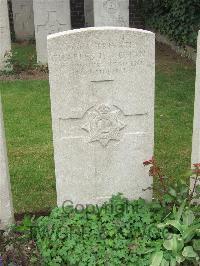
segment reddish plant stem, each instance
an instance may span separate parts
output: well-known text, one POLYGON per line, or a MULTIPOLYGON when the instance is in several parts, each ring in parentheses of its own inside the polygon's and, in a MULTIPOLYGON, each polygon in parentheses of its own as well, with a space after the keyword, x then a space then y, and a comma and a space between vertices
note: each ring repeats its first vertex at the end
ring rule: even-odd
POLYGON ((194 185, 192 191, 192 193, 190 195, 190 201, 193 199, 197 184, 199 176, 198 173, 199 169, 197 167, 196 170, 196 175, 194 185))

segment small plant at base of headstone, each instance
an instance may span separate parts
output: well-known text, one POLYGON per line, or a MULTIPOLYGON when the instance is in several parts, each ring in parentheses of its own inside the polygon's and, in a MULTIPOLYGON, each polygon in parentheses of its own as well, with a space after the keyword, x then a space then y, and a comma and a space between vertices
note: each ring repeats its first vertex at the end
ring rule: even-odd
POLYGON ((178 209, 175 205, 171 211, 164 207, 156 200, 150 203, 142 199, 129 201, 120 194, 119 194, 114 196, 107 202, 100 206, 89 205, 84 208, 78 209, 72 205, 54 209, 49 217, 40 217, 37 222, 36 231, 36 242, 46 265, 56 264, 75 265, 106 265, 132 265, 136 266, 143 265, 148 266, 183 265, 187 266, 198 265, 200 255, 199 251, 200 231, 200 222, 198 217, 194 217, 197 213, 187 206, 186 199, 178 209))
POLYGON ((154 178, 154 184, 149 189, 153 189, 156 195, 158 200, 163 208, 168 209, 169 213, 161 224, 158 224, 158 228, 165 229, 165 239, 159 241, 161 244, 161 248, 158 248, 152 255, 151 262, 151 266, 169 266, 183 265, 187 266, 192 265, 199 265, 200 259, 200 228, 199 209, 199 205, 195 204, 195 201, 200 199, 200 186, 197 184, 200 179, 200 163, 193 164, 194 168, 190 173, 195 176, 193 176, 194 181, 192 187, 190 187, 190 177, 185 180, 178 179, 173 181, 171 185, 168 178, 164 176, 154 157, 153 159, 143 162, 144 166, 150 166, 149 175, 154 178))
MULTIPOLYGON (((187 266, 198 265, 200 254, 200 222, 198 208, 186 199, 180 205, 178 200, 173 201, 179 206, 168 204, 165 200, 162 201, 154 199, 151 203, 142 199, 136 200, 128 200, 119 193, 101 206, 95 205, 83 205, 79 204, 75 206, 72 201, 65 201, 62 207, 54 209, 49 216, 37 218, 37 220, 25 217, 21 224, 14 226, 6 236, 9 244, 15 247, 15 248, 6 253, 5 259, 12 255, 15 261, 26 255, 26 261, 31 260, 34 265, 80 265, 109 265, 160 266, 175 265, 187 266), (21 254, 20 257, 16 257, 16 251, 21 254), (38 247, 41 257, 38 252, 36 246, 38 247), (41 260, 45 264, 40 264, 41 260)), ((154 164, 154 168, 149 169, 151 173, 158 169, 154 159, 145 162, 144 165, 154 164)), ((167 188, 164 184, 166 191, 167 193, 167 188)))
POLYGON ((170 209, 175 205, 179 207, 186 198, 186 204, 191 205, 193 201, 197 201, 200 197, 200 186, 198 181, 200 181, 200 163, 193 164, 194 169, 190 170, 188 177, 185 179, 178 178, 172 181, 173 183, 163 174, 154 157, 152 159, 144 162, 143 165, 146 166, 150 166, 149 175, 154 178, 153 185, 146 189, 152 189, 154 192, 161 205, 170 209), (192 187, 190 185, 190 179, 194 180, 192 187))
POLYGON ((162 240, 162 248, 154 253, 153 252, 151 266, 167 266, 186 265, 184 266, 193 265, 199 265, 200 261, 200 220, 195 218, 194 212, 190 208, 186 207, 187 200, 185 200, 178 209, 174 206, 172 213, 168 219, 164 220, 164 223, 158 224, 158 228, 167 229, 166 234, 166 239, 162 240))
POLYGON ((5 54, 4 58, 5 58, 5 69, 0 72, 5 75, 14 74, 18 74, 24 71, 28 71, 32 70, 36 68, 35 57, 34 55, 30 55, 28 59, 24 63, 22 60, 21 61, 17 52, 12 51, 5 54))

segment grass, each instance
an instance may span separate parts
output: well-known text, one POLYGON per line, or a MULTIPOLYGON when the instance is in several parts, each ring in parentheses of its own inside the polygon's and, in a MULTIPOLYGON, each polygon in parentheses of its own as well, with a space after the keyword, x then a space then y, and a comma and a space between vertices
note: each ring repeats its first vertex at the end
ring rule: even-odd
MULTIPOLYGON (((56 200, 52 139, 50 107, 49 90, 48 81, 36 80, 31 81, 21 80, 16 81, 0 81, 0 89, 2 93, 5 122, 10 171, 15 211, 18 213, 30 211, 38 211, 55 206, 56 200)), ((155 155, 165 174, 169 176, 182 177, 190 166, 193 111, 195 71, 195 66, 176 57, 170 52, 160 51, 157 57, 156 86, 155 115, 155 155)))
POLYGON ((20 62, 21 65, 25 67, 30 65, 31 63, 32 65, 37 63, 37 59, 35 46, 34 42, 33 44, 29 44, 27 45, 26 43, 22 45, 23 44, 13 43, 12 45, 12 49, 14 56, 14 58, 16 62, 20 62))
POLYGON ((187 172, 190 167, 190 163, 192 140, 193 114, 194 94, 195 68, 186 68, 180 65, 174 68, 170 74, 163 73, 158 71, 156 77, 156 90, 155 113, 155 156, 165 172, 167 176, 182 177, 187 172))
POLYGON ((14 201, 15 211, 18 212, 32 211, 39 210, 54 206, 56 204, 55 185, 53 157, 52 138, 51 126, 50 107, 49 90, 48 81, 12 81, 8 82, 2 82, 0 85, 2 92, 4 111, 6 134, 7 139, 9 163, 14 201))

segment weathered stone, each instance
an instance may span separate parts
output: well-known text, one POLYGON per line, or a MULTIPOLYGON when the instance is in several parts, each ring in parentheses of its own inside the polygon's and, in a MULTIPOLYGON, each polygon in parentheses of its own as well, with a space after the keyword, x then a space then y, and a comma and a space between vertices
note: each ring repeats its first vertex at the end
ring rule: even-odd
MULTIPOLYGON (((193 130, 192 149, 192 159, 191 157, 192 164, 199 163, 200 163, 200 30, 198 36, 197 48, 197 52, 196 71, 196 85, 195 94, 194 111, 193 130)), ((191 182, 191 187, 193 190, 194 183, 194 179, 192 179, 191 182)))
POLYGON ((0 0, 0 70, 4 70, 6 63, 7 56, 11 49, 10 30, 9 24, 8 9, 7 0, 0 0))
POLYGON ((193 131, 192 153, 192 163, 200 163, 200 30, 199 32, 197 48, 197 53, 196 72, 196 86, 195 95, 194 112, 193 131))
POLYGON ((13 16, 14 28, 16 40, 21 41, 34 39, 34 26, 33 7, 33 0, 12 0, 12 6, 13 16))
POLYGON ((13 212, 12 199, 10 184, 10 180, 8 166, 7 153, 6 146, 6 142, 4 130, 3 116, 1 102, 1 96, 0 98, 0 163, 0 213, 0 230, 4 229, 8 226, 12 224, 14 220, 13 212))
POLYGON ((35 31, 36 42, 37 58, 38 63, 45 64, 47 63, 47 35, 71 29, 70 12, 70 4, 69 0, 33 0, 34 17, 35 31))
POLYGON ((85 0, 85 22, 87 27, 98 26, 113 26, 128 27, 129 25, 129 0, 85 0))
POLYGON ((74 204, 101 203, 107 200, 114 194, 121 192, 128 198, 135 198, 142 197, 150 200, 152 195, 150 190, 142 191, 152 184, 152 180, 148 175, 148 169, 143 167, 143 161, 150 158, 153 154, 154 132, 154 100, 155 36, 152 32, 128 28, 101 27, 70 31, 48 36, 48 47, 53 128, 54 148, 58 203, 59 207, 65 200, 72 200, 74 204))

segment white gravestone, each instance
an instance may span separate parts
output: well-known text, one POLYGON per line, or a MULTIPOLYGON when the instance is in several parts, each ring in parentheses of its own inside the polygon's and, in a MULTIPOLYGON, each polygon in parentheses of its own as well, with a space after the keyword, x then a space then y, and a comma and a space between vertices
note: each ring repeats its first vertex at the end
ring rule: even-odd
POLYGON ((34 39, 34 26, 33 7, 33 0, 12 0, 12 4, 13 18, 15 34, 16 40, 21 41, 34 39))
POLYGON ((71 200, 75 204, 100 204, 108 199, 114 194, 121 192, 128 198, 135 198, 142 197, 151 200, 152 194, 150 190, 142 191, 152 184, 152 180, 148 174, 148 169, 143 167, 143 161, 152 157, 154 140, 154 115, 155 37, 153 33, 141 30, 125 28, 100 27, 75 30, 52 35, 48 37, 48 48, 50 76, 51 98, 55 164, 57 188, 57 202, 60 207, 65 200, 71 200))
POLYGON ((195 94, 194 113, 193 130, 192 149, 192 160, 191 158, 192 164, 196 163, 200 163, 200 30, 199 32, 197 46, 197 53, 196 72, 196 87, 195 94))
POLYGON ((10 29, 9 24, 8 9, 7 0, 0 0, 0 70, 4 70, 6 63, 7 56, 5 55, 8 54, 10 52, 11 48, 10 29))
POLYGON ((195 95, 194 112, 193 131, 192 153, 192 163, 200 163, 200 121, 200 79, 200 30, 199 33, 197 47, 197 54, 196 73, 196 86, 195 95))
POLYGON ((7 153, 6 146, 6 142, 4 129, 3 116, 1 101, 1 96, 0 98, 0 230, 4 229, 8 226, 12 224, 14 220, 13 215, 12 197, 11 194, 10 180, 8 166, 7 153))
POLYGON ((38 63, 43 64, 47 64, 47 35, 71 29, 70 10, 70 0, 33 0, 34 17, 35 31, 36 42, 37 58, 38 63))
POLYGON ((129 25, 129 0, 85 0, 84 5, 85 5, 84 10, 85 8, 85 23, 87 27, 96 26, 96 27, 101 26, 111 26, 128 27, 129 25))

